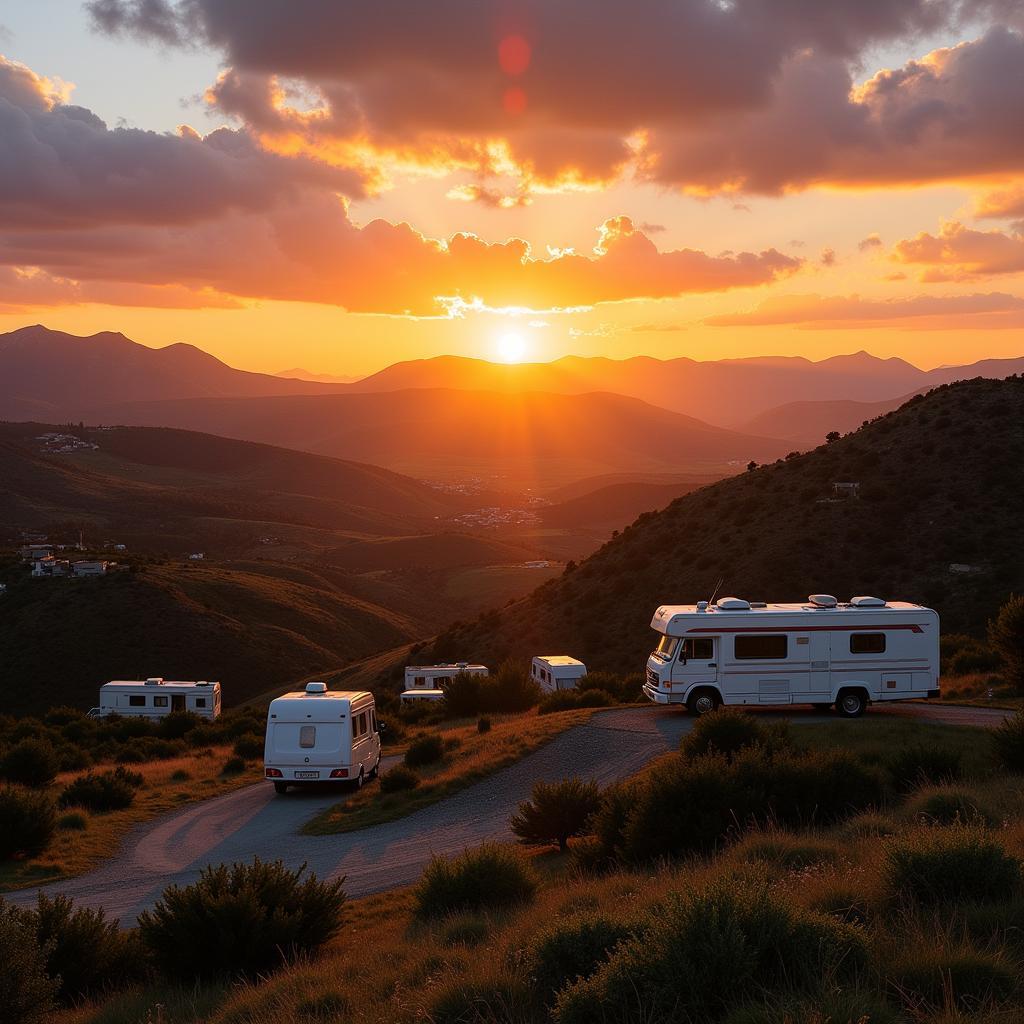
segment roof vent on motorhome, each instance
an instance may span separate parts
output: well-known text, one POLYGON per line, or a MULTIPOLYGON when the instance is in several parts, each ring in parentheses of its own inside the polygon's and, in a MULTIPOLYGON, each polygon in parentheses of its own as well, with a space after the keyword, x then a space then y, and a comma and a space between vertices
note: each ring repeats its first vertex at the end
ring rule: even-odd
POLYGON ((308 683, 305 688, 305 693, 312 695, 322 695, 327 691, 327 687, 325 683, 321 681, 313 681, 308 683))
POLYGON ((160 685, 164 682, 163 677, 150 677, 145 680, 145 685, 160 685))
POLYGON ((816 607, 823 608, 834 608, 838 605, 837 598, 831 595, 823 594, 811 594, 808 599, 810 603, 816 607))
POLYGON ((696 607, 696 612, 706 612, 708 605, 708 601, 702 600, 697 602, 696 607))
POLYGON ((884 607, 887 602, 883 599, 871 596, 862 595, 852 597, 849 603, 854 607, 884 607))
POLYGON ((716 607, 721 610, 750 610, 750 603, 744 599, 733 597, 724 597, 717 600, 716 607))

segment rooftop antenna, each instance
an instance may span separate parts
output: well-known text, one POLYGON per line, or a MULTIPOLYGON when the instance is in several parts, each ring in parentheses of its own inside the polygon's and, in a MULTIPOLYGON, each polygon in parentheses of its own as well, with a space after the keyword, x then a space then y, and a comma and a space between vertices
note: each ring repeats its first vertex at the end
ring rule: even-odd
POLYGON ((709 607, 714 605, 715 599, 718 592, 721 588, 724 583, 724 578, 720 578, 718 582, 715 587, 711 597, 708 603, 709 607))

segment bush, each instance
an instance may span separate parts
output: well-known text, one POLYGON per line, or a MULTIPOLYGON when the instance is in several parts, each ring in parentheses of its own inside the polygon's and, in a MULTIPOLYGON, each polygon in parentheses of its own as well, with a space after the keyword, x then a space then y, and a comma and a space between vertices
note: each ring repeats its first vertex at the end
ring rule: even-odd
POLYGON ((681 741, 680 750, 684 757, 692 758, 711 753, 718 753, 729 759, 742 749, 761 745, 767 748, 789 746, 789 740, 784 726, 767 724, 739 708, 720 708, 713 713, 696 718, 690 731, 681 741))
POLYGON ((561 690, 555 691, 542 697, 538 709, 538 714, 547 714, 561 711, 588 708, 608 707, 616 704, 616 699, 609 693, 601 689, 590 689, 586 690, 561 690))
POLYGON ((489 732, 492 727, 491 719, 486 716, 481 716, 478 721, 477 726, 478 734, 484 734, 489 732))
POLYGON ((569 983, 590 976, 604 962, 615 947, 633 935, 635 929, 602 915, 561 922, 537 940, 528 954, 530 977, 539 996, 547 1003, 552 1003, 558 992, 569 983))
POLYGON ((444 689, 445 694, 444 701, 445 712, 452 717, 465 717, 477 714, 482 710, 481 694, 483 679, 476 675, 466 672, 459 672, 448 681, 444 689))
POLYGON ((25 913, 13 907, 0 905, 0 962, 4 966, 0 973, 0 1007, 5 1024, 45 1024, 50 1021, 58 986, 46 973, 46 951, 41 948, 31 922, 25 913))
POLYGON ((813 839, 780 831, 773 830, 749 835, 735 851, 741 860, 775 866, 785 871, 800 870, 808 867, 833 863, 841 858, 837 847, 813 839))
POLYGON ((483 1024, 483 1022, 520 1021, 524 1019, 524 1011, 531 1003, 531 994, 522 981, 502 970, 480 976, 467 978, 463 972, 457 972, 440 983, 432 993, 427 1018, 432 1024, 483 1024))
POLYGON ((990 730, 990 734, 994 758, 998 767, 1015 774, 1024 774, 1024 710, 1018 710, 1013 716, 1006 719, 998 726, 990 730))
POLYGON ((1005 674, 1008 680, 1017 691, 1024 690, 1024 596, 1012 595, 1001 608, 995 620, 989 623, 988 638, 990 644, 1000 656, 1005 667, 1005 674))
POLYGON ((934 789, 923 791, 908 805, 908 809, 913 817, 926 823, 945 825, 976 823, 985 825, 989 820, 988 815, 984 812, 971 793, 960 789, 934 789))
POLYGON ((420 779, 417 773, 403 765, 396 765, 380 776, 380 789, 383 794, 390 794, 414 789, 419 785, 420 779))
POLYGON ((119 983, 129 982, 141 974, 141 958, 133 934, 121 931, 115 921, 108 921, 102 909, 74 908, 73 902, 65 896, 50 898, 39 892, 37 907, 26 915, 34 925, 40 946, 46 951, 46 969, 49 976, 59 980, 58 998, 66 1004, 107 987, 115 980, 119 983))
POLYGON ((243 773, 247 767, 246 761, 241 757, 236 755, 228 759, 224 764, 222 768, 221 774, 225 776, 237 775, 243 773))
POLYGON ((440 736, 433 734, 416 739, 408 748, 403 759, 405 765, 410 768, 416 768, 436 763, 444 757, 444 745, 440 736))
POLYGON ((954 781, 962 777, 962 756, 960 750, 924 743, 915 743, 900 748, 887 758, 886 766, 898 788, 904 790, 913 789, 923 784, 936 784, 954 781))
POLYGON ((70 831, 84 831, 88 826, 88 820, 86 816, 78 812, 68 812, 61 815, 57 821, 57 825, 61 830, 70 831))
POLYGON ((39 788, 47 785, 54 780, 60 768, 60 762, 56 750, 49 742, 33 738, 25 738, 9 749, 0 760, 0 777, 7 781, 39 788))
POLYGON ((416 915, 422 918, 436 918, 452 912, 509 906, 531 900, 537 888, 537 879, 532 869, 515 850, 496 844, 485 844, 452 858, 434 857, 424 870, 414 892, 416 915))
POLYGON ((158 725, 158 731, 160 736, 166 739, 181 739, 198 727, 204 724, 203 720, 193 712, 183 711, 175 711, 162 718, 158 725))
POLYGON ((296 956, 318 950, 339 931, 344 900, 342 881, 321 882, 313 875, 303 878, 305 866, 293 872, 280 861, 264 863, 256 859, 250 864, 207 866, 196 883, 183 888, 174 885, 166 889, 152 910, 143 911, 138 920, 140 938, 158 966, 167 976, 189 982, 196 978, 245 975, 251 977, 274 969, 296 956))
POLYGON ((61 807, 78 806, 96 812, 103 812, 124 809, 133 803, 137 791, 143 780, 141 775, 120 766, 116 769, 97 773, 90 772, 75 779, 65 788, 59 799, 61 807))
POLYGON ((0 789, 0 860, 9 860, 15 857, 34 857, 43 852, 51 842, 56 829, 56 810, 52 799, 45 794, 10 786, 0 789))
POLYGON ((714 1020, 733 1005, 767 992, 819 993, 825 979, 838 984, 852 979, 867 963, 867 948, 859 929, 798 908, 762 884, 727 880, 667 898, 643 933, 620 944, 590 978, 574 983, 559 994, 554 1015, 558 1024, 588 1024, 596 1020, 612 1020, 626 1024, 663 1020, 714 1020))
POLYGON ((512 832, 526 845, 544 845, 557 844, 563 853, 567 848, 569 838, 583 834, 591 818, 600 806, 601 796, 596 783, 583 781, 575 777, 554 783, 537 782, 533 788, 530 800, 522 803, 511 819, 512 832))
POLYGON ((886 889, 890 896, 905 903, 933 904, 938 902, 971 900, 983 903, 1007 899, 1018 889, 1021 879, 1021 864, 979 826, 963 825, 949 828, 921 828, 908 838, 889 840, 883 869, 886 889))
POLYGON ((1003 1001, 1013 995, 1019 986, 1017 968, 1000 952, 981 952, 968 948, 955 950, 915 951, 906 955, 893 966, 890 977, 901 997, 913 1009, 920 1011, 922 1003, 935 1009, 969 1011, 991 1002, 1003 1001))
POLYGON ((538 704, 541 698, 541 692, 539 686, 531 676, 527 666, 509 659, 502 663, 495 675, 482 681, 481 692, 481 706, 479 710, 493 712, 506 712, 511 713, 525 711, 538 704))
POLYGON ((263 758, 265 749, 265 738, 259 735, 249 734, 237 739, 233 748, 234 754, 246 760, 255 760, 263 758))

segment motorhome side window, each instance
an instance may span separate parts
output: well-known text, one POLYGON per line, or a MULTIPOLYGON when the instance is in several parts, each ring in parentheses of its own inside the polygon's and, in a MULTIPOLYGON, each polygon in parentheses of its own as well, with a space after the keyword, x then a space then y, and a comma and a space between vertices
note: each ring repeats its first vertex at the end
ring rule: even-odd
POLYGON ((142 707, 146 706, 146 697, 143 695, 129 695, 129 706, 136 707, 142 707))
POLYGON ((316 727, 312 725, 302 725, 299 730, 299 742, 300 748, 304 748, 308 749, 316 746, 316 727))
POLYGON ((850 634, 850 654, 875 654, 884 653, 886 649, 886 635, 882 633, 850 634))
POLYGON ((788 652, 788 637, 784 635, 738 635, 735 639, 735 659, 740 660, 757 660, 786 659, 788 652))
POLYGON ((361 737, 367 732, 366 717, 365 713, 356 716, 353 720, 353 737, 357 738, 361 737))
POLYGON ((206 698, 195 698, 195 707, 200 708, 206 708, 206 698))
POLYGON ((683 643, 681 657, 687 660, 696 660, 700 661, 711 660, 714 656, 714 641, 710 638, 688 638, 683 643))
POLYGON ((154 707, 168 707, 168 696, 163 696, 158 695, 153 698, 154 707))

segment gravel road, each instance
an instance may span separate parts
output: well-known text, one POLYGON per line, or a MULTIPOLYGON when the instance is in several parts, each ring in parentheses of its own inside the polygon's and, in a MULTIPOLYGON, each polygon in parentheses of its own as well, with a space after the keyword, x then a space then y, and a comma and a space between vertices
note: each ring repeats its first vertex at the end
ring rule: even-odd
MULTIPOLYGON (((337 836, 309 836, 298 833, 303 823, 338 800, 337 792, 294 792, 279 798, 265 782, 196 804, 136 828, 125 841, 119 854, 86 875, 44 886, 45 891, 66 894, 82 905, 101 907, 128 926, 170 883, 187 884, 195 880, 205 864, 279 858, 294 868, 305 862, 319 877, 346 877, 346 892, 357 897, 414 882, 431 855, 455 853, 486 840, 510 839, 508 820, 517 803, 527 798, 536 780, 554 781, 572 773, 605 784, 633 773, 655 757, 675 747, 694 721, 680 709, 637 708, 599 712, 586 724, 568 730, 521 761, 444 800, 396 821, 337 836)), ((956 725, 992 726, 1009 713, 993 709, 905 704, 870 708, 865 721, 899 716, 956 725)), ((757 709, 760 714, 789 717, 795 723, 834 720, 829 716, 799 709, 757 709)), ((35 890, 22 890, 3 897, 21 905, 35 900, 35 890)), ((384 770, 398 758, 385 758, 384 770)))

